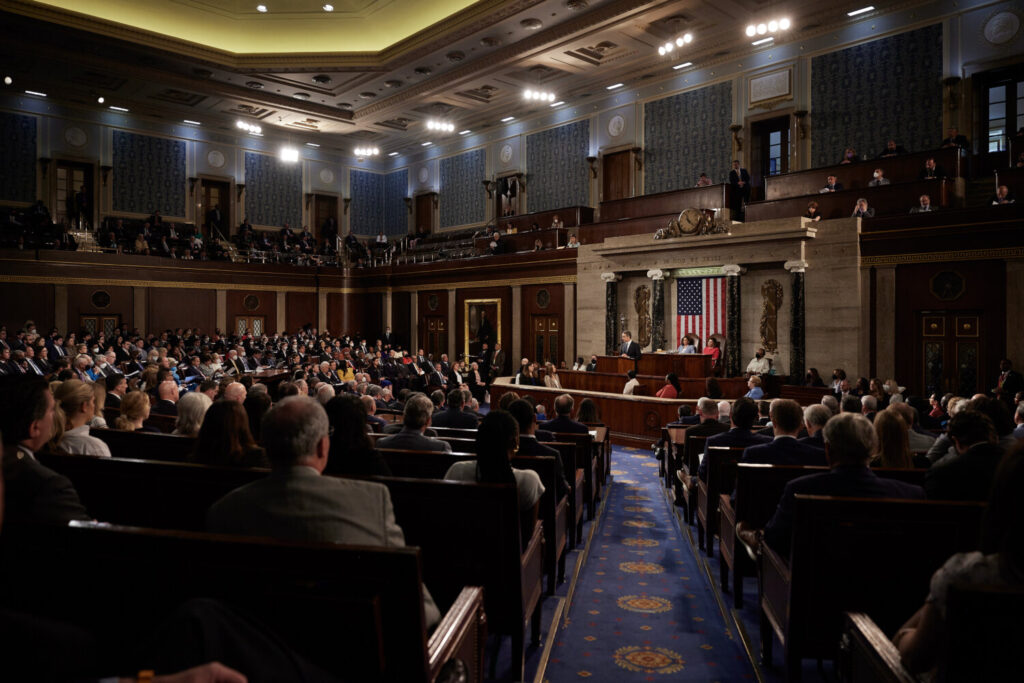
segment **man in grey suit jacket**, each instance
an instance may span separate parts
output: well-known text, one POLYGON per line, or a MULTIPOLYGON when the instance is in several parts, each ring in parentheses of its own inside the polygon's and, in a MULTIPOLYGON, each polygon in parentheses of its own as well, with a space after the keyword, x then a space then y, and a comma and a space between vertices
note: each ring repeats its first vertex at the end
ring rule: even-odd
MULTIPOLYGON (((325 410, 311 397, 292 396, 280 401, 264 417, 261 428, 262 440, 273 469, 269 476, 233 491, 212 505, 207 514, 207 527, 210 532, 250 536, 262 536, 288 540, 391 547, 404 547, 404 533, 397 523, 387 486, 373 482, 322 476, 330 449, 329 424, 325 410)), ((423 596, 426 625, 431 628, 440 621, 440 613, 425 586, 423 596)))
POLYGON ((449 443, 428 437, 424 435, 425 430, 431 425, 431 418, 434 406, 430 398, 422 394, 414 394, 406 403, 403 415, 403 429, 396 434, 379 439, 376 444, 377 448, 451 452, 451 447, 449 443))

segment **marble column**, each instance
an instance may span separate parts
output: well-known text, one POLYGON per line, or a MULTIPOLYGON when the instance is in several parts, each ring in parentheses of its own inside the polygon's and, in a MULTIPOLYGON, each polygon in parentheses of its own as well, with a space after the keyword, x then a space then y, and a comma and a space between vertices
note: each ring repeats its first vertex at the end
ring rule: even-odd
POLYGON ((876 338, 875 366, 871 369, 870 377, 889 378, 895 376, 896 335, 896 266, 892 265, 876 266, 875 306, 876 338))
POLYGON ((805 272, 808 265, 806 261, 800 260, 792 260, 784 263, 784 268, 792 274, 791 315, 790 338, 790 351, 789 384, 795 384, 801 382, 805 374, 806 358, 806 348, 805 335, 806 329, 805 306, 805 272))
POLYGON ((738 264, 726 264, 722 269, 727 279, 726 340, 724 352, 724 376, 729 377, 735 377, 741 375, 741 360, 740 356, 742 339, 741 324, 742 318, 740 276, 742 269, 738 264))
POLYGON ((616 350, 618 347, 618 341, 616 333, 617 329, 617 317, 618 313, 617 298, 617 284, 622 276, 611 272, 601 273, 601 278, 606 284, 606 330, 605 328, 606 342, 605 353, 609 355, 616 355, 616 350))
POLYGON ((458 349, 458 332, 456 324, 457 316, 456 294, 457 292, 455 288, 447 288, 448 300, 448 318, 447 351, 450 362, 460 357, 457 355, 465 349, 458 349))
POLYGON ((669 273, 659 269, 652 269, 647 272, 647 277, 652 280, 651 316, 652 322, 652 351, 665 350, 665 307, 664 303, 665 295, 664 289, 665 279, 669 273))
POLYGON ((512 330, 505 332, 505 339, 500 340, 504 347, 508 347, 507 339, 511 337, 511 356, 506 356, 514 359, 513 367, 518 367, 519 359, 524 356, 533 357, 529 351, 530 343, 528 339, 524 341, 522 333, 522 285, 512 285, 512 330))

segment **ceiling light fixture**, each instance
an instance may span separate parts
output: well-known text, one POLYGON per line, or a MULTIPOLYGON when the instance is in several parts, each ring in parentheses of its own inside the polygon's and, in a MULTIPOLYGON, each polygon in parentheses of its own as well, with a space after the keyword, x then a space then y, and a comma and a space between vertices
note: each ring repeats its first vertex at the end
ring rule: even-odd
POLYGON ((690 33, 686 33, 676 38, 673 42, 670 40, 658 48, 659 55, 664 56, 673 52, 674 49, 678 47, 681 48, 693 41, 693 35, 690 33))
POLYGON ((334 6, 330 4, 324 4, 322 9, 326 12, 333 12, 334 10, 334 6))
POLYGON ((767 34, 773 34, 790 29, 791 23, 788 18, 779 18, 777 19, 772 19, 766 23, 751 24, 746 27, 745 32, 748 37, 763 36, 767 34))
POLYGON ((751 43, 753 46, 757 46, 765 44, 774 42, 774 37, 769 36, 769 37, 758 40, 751 43))
POLYGON ((130 111, 129 109, 123 107, 115 106, 111 105, 109 109, 120 112, 124 112, 126 113, 130 111))
POLYGON ((455 127, 453 123, 432 119, 428 119, 426 126, 428 130, 447 133, 454 132, 455 127))
POLYGON ((565 102, 563 101, 558 101, 548 105, 551 107, 556 107, 565 104, 565 102))
POLYGON ((461 131, 460 130, 459 135, 466 135, 472 132, 471 131, 470 129, 465 129, 461 131))
POLYGON ((97 101, 99 104, 103 104, 105 102, 105 98, 103 96, 99 96, 97 99, 97 101))
POLYGON ((511 121, 515 119, 515 117, 513 116, 508 116, 501 119, 501 123, 506 123, 511 121))
POLYGON ((198 126, 202 125, 201 122, 185 119, 187 120, 183 120, 183 123, 191 125, 195 125, 198 126))
POLYGON ((247 122, 239 119, 236 123, 236 127, 249 133, 255 135, 262 135, 262 130, 260 126, 255 124, 251 124, 247 122))
POLYGON ((623 86, 625 84, 621 83, 617 83, 606 87, 607 90, 614 90, 623 86))
POLYGON ((320 146, 319 144, 310 142, 307 142, 306 145, 307 146, 314 148, 319 148, 320 146))
POLYGON ((874 10, 876 8, 873 6, 868 6, 852 11, 851 11, 846 14, 850 17, 858 16, 858 15, 869 12, 874 10))
POLYGON ((267 6, 262 4, 260 4, 256 6, 256 10, 261 13, 266 13, 268 10, 267 6))
POLYGON ((295 163, 299 161, 299 151, 297 148, 289 146, 283 146, 280 150, 279 156, 282 162, 289 163, 295 163))
POLYGON ((392 152, 387 155, 390 157, 394 157, 399 155, 399 152, 392 152))
POLYGON ((13 81, 12 77, 8 76, 4 76, 4 84, 6 85, 10 85, 14 82, 13 81))
POLYGON ((45 93, 40 92, 36 91, 26 90, 25 93, 27 94, 36 96, 41 97, 47 97, 47 94, 45 93))
POLYGON ((357 157, 362 158, 376 156, 380 153, 378 148, 374 147, 366 147, 364 148, 356 148, 354 151, 357 157))
POLYGON ((421 146, 425 146, 423 147, 429 146, 433 144, 431 141, 426 141, 422 143, 421 142, 421 146))
POLYGON ((685 63, 678 64, 674 66, 673 67, 674 70, 677 70, 689 67, 693 65, 693 63, 691 62, 683 62, 685 63))
POLYGON ((538 91, 527 89, 523 93, 524 99, 548 102, 554 102, 556 98, 556 94, 545 91, 538 91))

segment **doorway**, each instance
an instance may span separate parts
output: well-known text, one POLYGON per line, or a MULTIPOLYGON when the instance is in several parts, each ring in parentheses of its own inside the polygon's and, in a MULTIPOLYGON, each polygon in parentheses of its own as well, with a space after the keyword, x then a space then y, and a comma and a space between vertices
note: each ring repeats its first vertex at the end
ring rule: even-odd
POLYGON ((434 201, 436 193, 421 194, 416 196, 414 210, 415 214, 416 234, 420 236, 428 235, 434 232, 435 228, 434 219, 434 201))
POLYGON ((496 211, 495 215, 500 218, 515 216, 521 214, 520 207, 522 188, 519 182, 519 174, 512 174, 497 178, 495 195, 496 207, 496 211))
POLYGON ((98 333, 102 332, 107 339, 112 339, 116 337, 120 326, 121 318, 119 314, 109 314, 105 315, 84 315, 80 316, 80 324, 79 329, 83 331, 91 334, 95 337, 98 333))
POLYGON ((204 218, 201 223, 205 237, 209 239, 216 239, 220 236, 227 239, 231 231, 232 222, 230 212, 231 205, 230 196, 230 182, 205 179, 202 179, 200 215, 204 218))
POLYGON ((89 163, 58 160, 56 164, 56 196, 54 221, 58 224, 62 224, 76 230, 91 230, 95 222, 95 209, 94 172, 93 165, 89 163))
POLYGON ((533 334, 534 358, 539 362, 550 361, 557 367, 561 359, 559 339, 559 327, 558 317, 552 316, 533 315, 533 334))
POLYGON ((266 329, 266 320, 265 316, 236 316, 235 321, 235 332, 239 337, 248 334, 254 336, 260 336, 264 334, 266 329))
POLYGON ((763 197, 764 178, 789 172, 790 146, 790 115, 785 115, 757 121, 751 123, 750 143, 751 157, 749 171, 751 175, 752 194, 758 193, 757 199, 763 197))
POLYGON ((981 335, 984 324, 984 317, 979 311, 966 310, 962 311, 923 311, 918 314, 917 326, 916 365, 925 395, 951 393, 961 396, 968 396, 985 391, 984 370, 987 361, 981 335))
POLYGON ((632 197, 632 173, 633 159, 631 150, 624 150, 619 152, 608 154, 602 156, 602 192, 601 201, 609 201, 632 197))
POLYGON ((421 345, 427 354, 432 354, 435 359, 440 359, 441 354, 447 353, 447 341, 448 335, 446 318, 439 316, 426 316, 424 319, 424 337, 421 345))
POLYGON ((1018 157, 1024 150, 1024 139, 1016 136, 1017 131, 1024 128, 1024 64, 1003 69, 994 70, 975 77, 982 86, 978 89, 980 100, 978 110, 981 115, 979 137, 983 141, 979 151, 979 173, 986 175, 1014 166, 1018 157))
POLYGON ((313 198, 313 216, 311 222, 311 232, 318 241, 322 237, 333 238, 337 233, 338 200, 336 196, 324 194, 315 194, 313 198))

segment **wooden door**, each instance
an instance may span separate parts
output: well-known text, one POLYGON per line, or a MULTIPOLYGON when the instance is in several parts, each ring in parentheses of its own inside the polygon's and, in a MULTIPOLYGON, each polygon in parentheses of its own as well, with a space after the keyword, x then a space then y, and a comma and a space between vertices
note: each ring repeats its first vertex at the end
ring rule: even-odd
POLYGON ((232 224, 230 212, 231 203, 230 198, 230 182, 224 181, 204 180, 202 181, 201 204, 197 218, 197 223, 203 226, 204 233, 207 238, 217 239, 218 236, 229 237, 232 224), (215 211, 219 212, 219 222, 217 218, 215 211))
POLYGON ((106 338, 109 339, 116 337, 121 319, 119 314, 106 314, 104 315, 88 315, 80 316, 80 329, 89 332, 95 337, 99 332, 103 332, 106 338))
POLYGON ((494 194, 496 205, 496 211, 495 215, 499 217, 508 217, 515 216, 520 214, 522 188, 519 183, 518 177, 514 174, 499 177, 495 184, 494 194))
POLYGON ((432 193, 417 195, 415 201, 415 222, 417 234, 428 234, 433 233, 435 229, 434 220, 434 209, 433 200, 436 195, 432 193))
POLYGON ((337 224, 338 205, 337 196, 318 194, 314 196, 314 214, 312 220, 311 231, 319 241, 324 223, 330 218, 334 219, 335 225, 337 224))
POLYGON ((967 396, 986 391, 984 379, 987 360, 984 346, 981 342, 985 321, 983 315, 977 311, 966 310, 962 311, 922 311, 918 315, 916 354, 916 364, 919 374, 917 379, 924 390, 923 395, 951 393, 961 396, 967 396))
POLYGON ((78 230, 90 230, 95 223, 95 196, 93 180, 93 168, 91 164, 59 160, 56 164, 56 195, 54 219, 57 224, 63 224, 78 230))
POLYGON ((532 346, 533 360, 540 363, 550 361, 557 367, 561 359, 560 336, 560 325, 557 317, 553 316, 534 315, 532 318, 533 342, 532 346))
POLYGON ((266 331, 266 320, 265 316, 254 316, 249 315, 245 316, 236 316, 234 329, 236 334, 240 336, 248 334, 255 336, 263 335, 266 331))
POLYGON ((633 158, 630 149, 602 156, 602 194, 601 201, 608 201, 632 197, 632 176, 633 158))
MULTIPOLYGON (((782 116, 751 123, 751 159, 749 169, 751 177, 752 192, 763 192, 764 178, 789 172, 790 146, 789 142, 790 116, 782 116)), ((764 194, 751 197, 755 200, 764 194)))
POLYGON ((426 354, 433 354, 434 359, 439 361, 441 354, 447 353, 447 343, 448 335, 447 322, 446 318, 439 316, 425 316, 421 344, 426 354))

